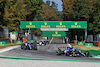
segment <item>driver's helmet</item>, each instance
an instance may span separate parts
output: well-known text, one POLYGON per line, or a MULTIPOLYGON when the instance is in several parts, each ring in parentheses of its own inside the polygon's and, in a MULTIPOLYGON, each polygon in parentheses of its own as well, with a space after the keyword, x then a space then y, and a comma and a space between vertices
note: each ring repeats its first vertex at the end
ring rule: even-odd
POLYGON ((69 47, 65 48, 68 50, 71 48, 69 47))
POLYGON ((29 40, 28 43, 31 43, 29 40))
POLYGON ((76 47, 75 49, 74 47, 74 51, 77 51, 76 47))
POLYGON ((28 41, 25 41, 25 43, 28 43, 28 41))

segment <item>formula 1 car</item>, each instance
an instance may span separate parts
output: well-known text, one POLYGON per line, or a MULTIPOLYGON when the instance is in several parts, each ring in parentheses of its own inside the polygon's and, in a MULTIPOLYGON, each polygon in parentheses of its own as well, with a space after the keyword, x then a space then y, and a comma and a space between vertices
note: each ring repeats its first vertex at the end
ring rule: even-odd
POLYGON ((80 56, 89 57, 89 52, 87 51, 86 50, 83 54, 80 50, 74 49, 76 48, 67 47, 63 52, 59 47, 58 50, 56 52, 57 55, 61 55, 72 56, 77 57, 75 56, 80 56))
POLYGON ((21 49, 25 49, 23 50, 27 49, 31 50, 34 49, 32 50, 37 50, 37 47, 36 42, 32 43, 29 41, 26 42, 21 44, 21 49))
POLYGON ((41 46, 45 46, 46 45, 45 41, 37 41, 37 45, 41 46))

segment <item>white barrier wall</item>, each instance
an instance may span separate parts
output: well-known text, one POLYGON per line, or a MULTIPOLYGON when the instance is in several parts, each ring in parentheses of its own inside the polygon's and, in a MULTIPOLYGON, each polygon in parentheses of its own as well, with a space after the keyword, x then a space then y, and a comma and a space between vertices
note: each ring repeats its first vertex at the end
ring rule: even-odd
POLYGON ((17 37, 14 33, 13 35, 11 31, 10 33, 10 37, 11 41, 12 44, 12 40, 17 40, 17 37))

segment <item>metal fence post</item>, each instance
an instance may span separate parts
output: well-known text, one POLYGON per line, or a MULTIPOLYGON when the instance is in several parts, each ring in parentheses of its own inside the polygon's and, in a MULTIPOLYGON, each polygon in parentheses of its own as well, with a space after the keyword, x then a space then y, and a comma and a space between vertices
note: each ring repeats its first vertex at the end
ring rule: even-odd
POLYGON ((85 29, 85 41, 87 41, 87 29, 85 29))

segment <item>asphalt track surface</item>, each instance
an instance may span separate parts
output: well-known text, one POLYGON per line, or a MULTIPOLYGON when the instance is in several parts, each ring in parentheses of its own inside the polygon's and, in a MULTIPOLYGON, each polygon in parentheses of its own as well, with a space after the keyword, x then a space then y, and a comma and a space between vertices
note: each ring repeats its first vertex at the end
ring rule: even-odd
POLYGON ((57 56, 54 50, 54 52, 47 51, 47 49, 40 49, 45 47, 43 46, 38 46, 38 50, 22 50, 20 47, 6 52, 0 53, 1 56, 5 56, 16 57, 28 58, 32 58, 43 59, 53 59, 66 60, 79 60, 92 61, 100 61, 100 59, 98 58, 84 57, 74 57, 62 56, 64 55, 60 56, 57 56))

